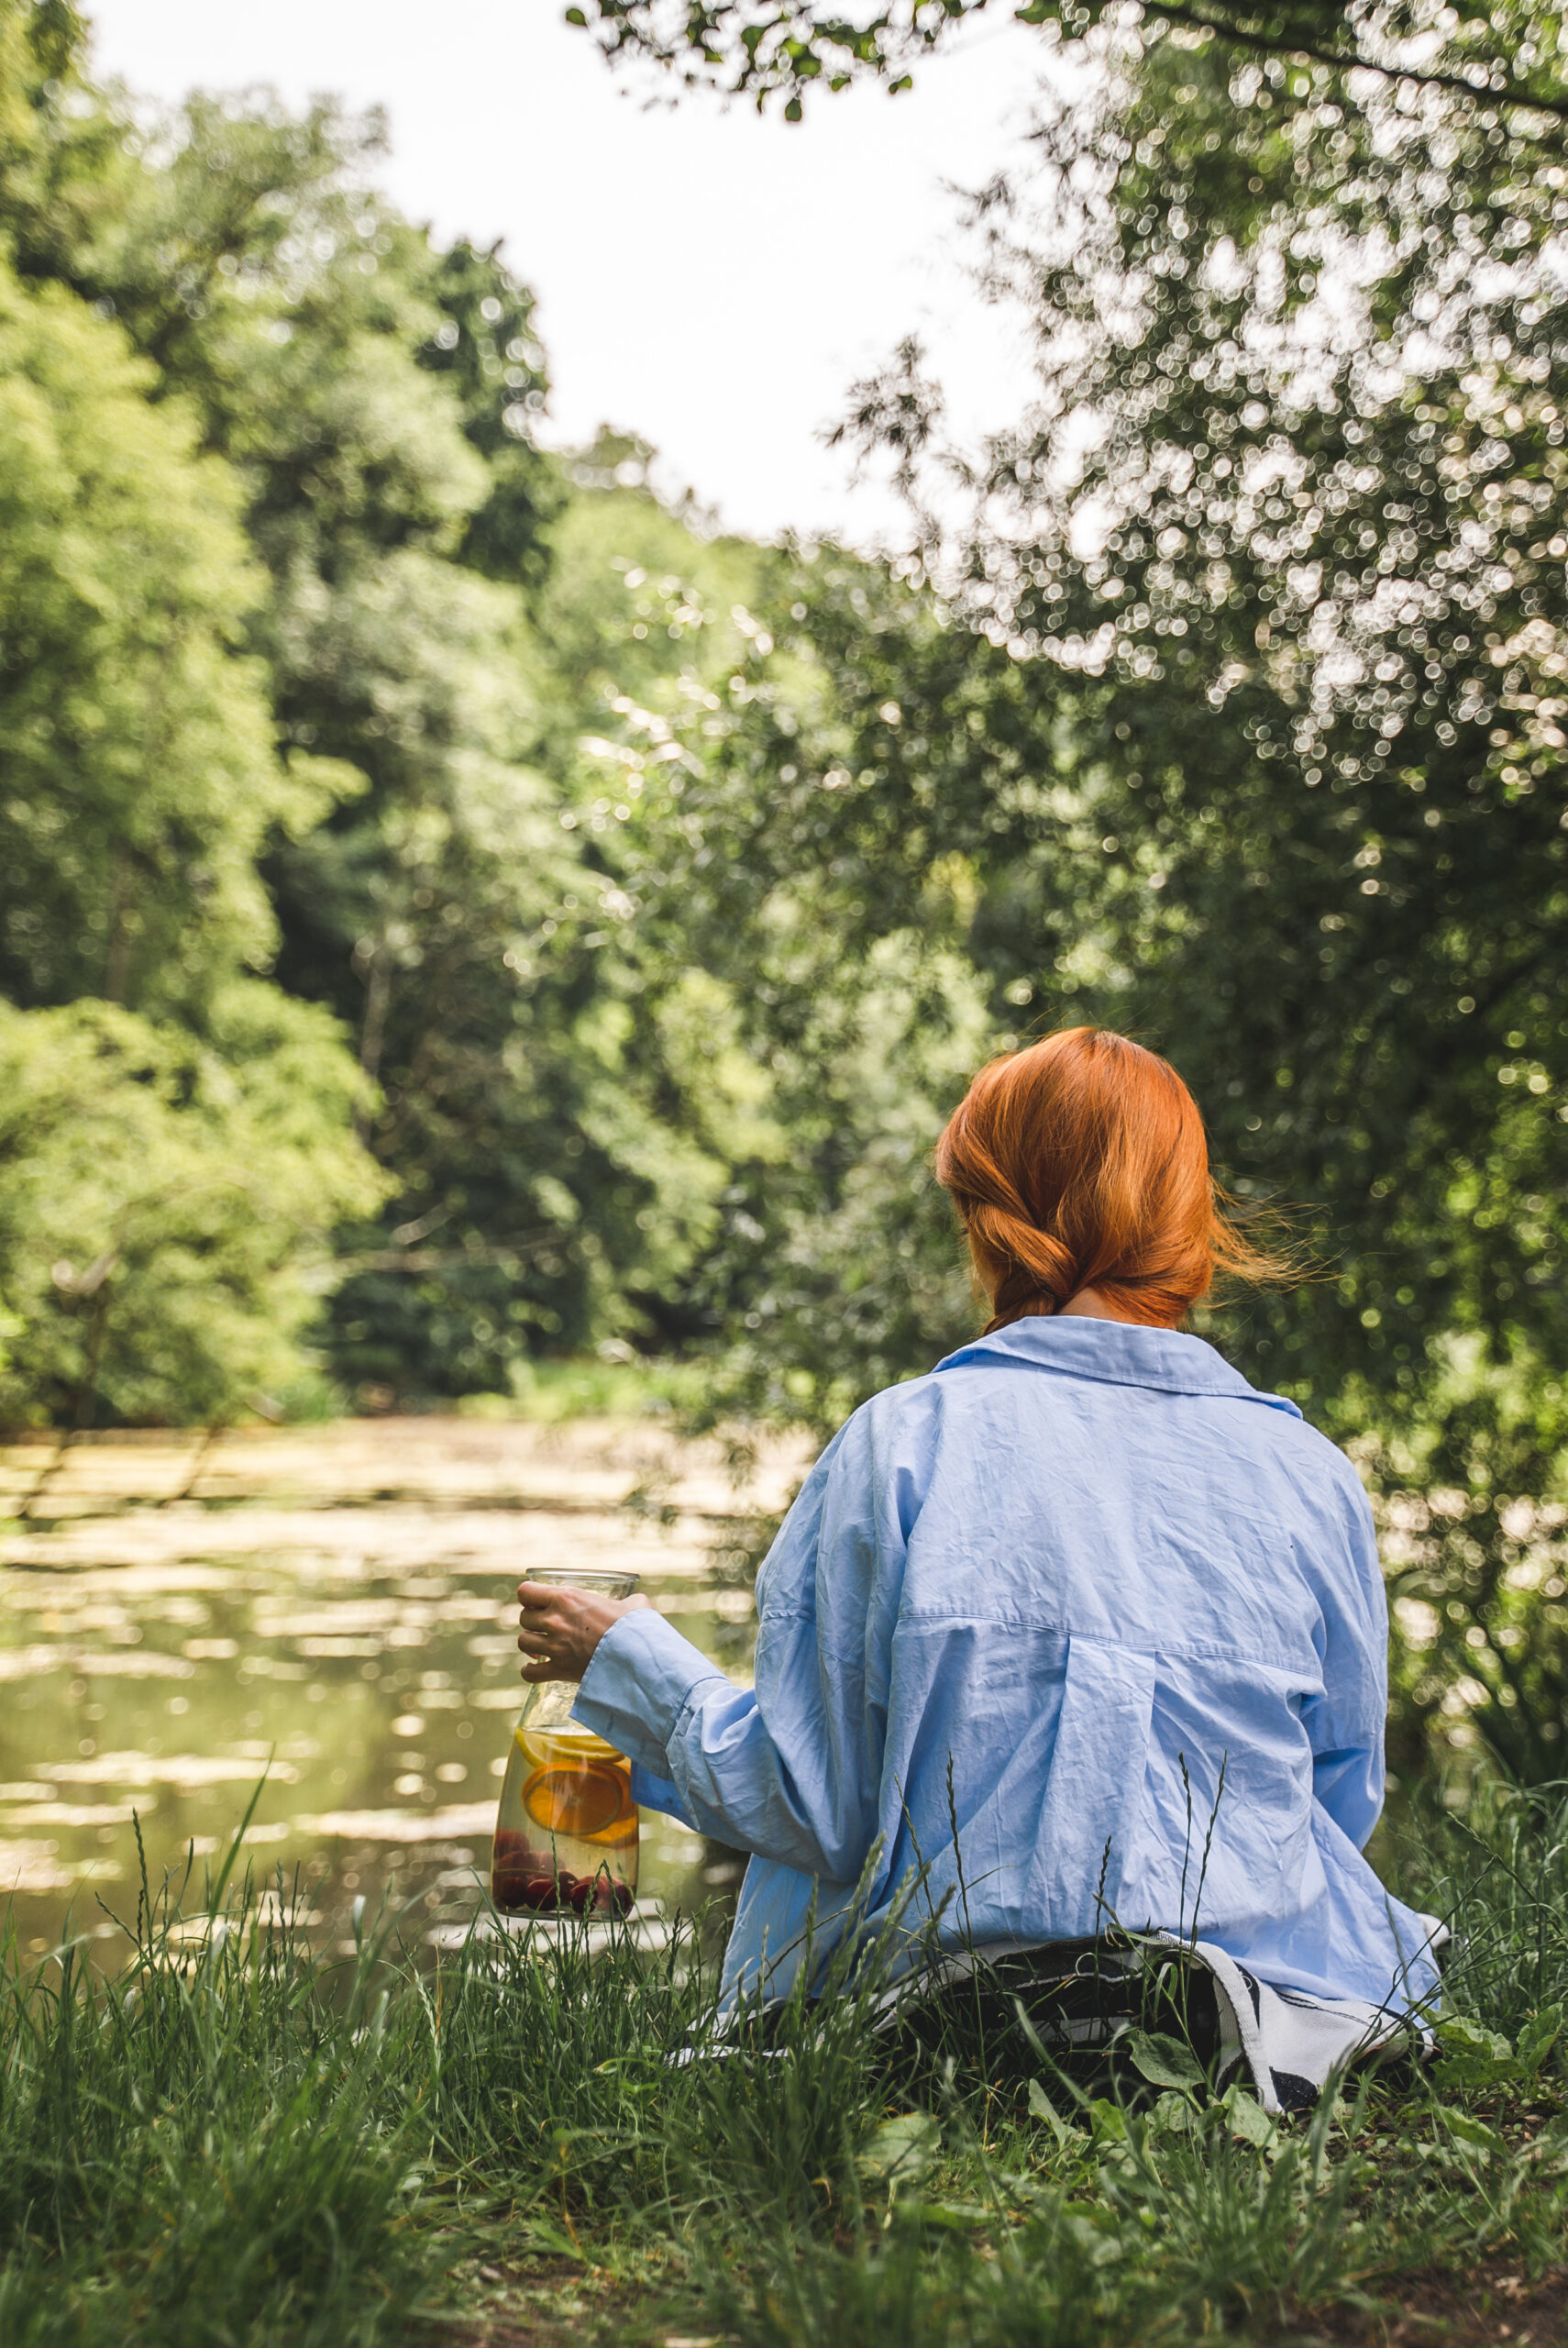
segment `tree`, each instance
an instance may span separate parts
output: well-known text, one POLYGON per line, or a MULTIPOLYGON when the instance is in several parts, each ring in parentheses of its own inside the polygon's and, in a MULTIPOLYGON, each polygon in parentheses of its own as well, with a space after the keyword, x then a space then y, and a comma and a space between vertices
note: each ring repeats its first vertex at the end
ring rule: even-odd
MULTIPOLYGON (((417 631, 402 637, 373 615, 380 652, 401 680, 405 724, 387 725, 364 824, 345 819, 308 846, 337 938, 321 932, 313 985, 333 984, 357 934, 361 958, 381 954, 377 1060, 389 1104, 374 1137, 403 1187, 380 1234, 359 1235, 364 1262, 334 1304, 340 1356, 360 1377, 392 1385, 416 1373, 442 1392, 503 1387, 529 1354, 621 1335, 669 1336, 682 1326, 681 1293, 715 1234, 736 1140, 702 1113, 717 1073, 691 1030, 692 936, 650 933, 613 851, 620 792, 606 795, 598 753, 579 748, 590 725, 617 732, 626 675, 647 690, 735 656, 729 602, 738 579, 756 575, 750 549, 702 545, 643 492, 592 486, 607 468, 589 461, 548 535, 550 591, 531 627, 495 589, 470 579, 463 604, 440 583, 448 636, 457 609, 488 618, 462 659, 424 675, 417 631), (637 615, 650 596, 660 607, 655 627, 637 615)), ((304 855, 283 887, 304 908, 304 855)))
POLYGON ((181 410, 150 404, 151 371, 129 351, 123 333, 61 288, 28 289, 0 274, 0 748, 7 786, 0 802, 0 984, 20 1002, 59 1002, 83 994, 196 1016, 204 993, 238 961, 265 966, 276 932, 254 859, 271 831, 315 820, 339 777, 304 757, 286 766, 275 757, 261 673, 238 646, 259 584, 238 527, 237 485, 222 465, 195 454, 193 425, 181 410))
MULTIPOLYGON (((1231 67, 1259 58, 1314 64, 1338 76, 1353 73, 1506 111, 1522 130, 1552 130, 1568 118, 1568 93, 1559 62, 1558 12, 1541 0, 1500 7, 1469 0, 1441 9, 1410 0, 1369 8, 1353 0, 1277 0, 1274 6, 1241 0, 1165 0, 1147 16, 1156 28, 1171 27, 1214 47, 1231 67)), ((752 98, 760 109, 781 94, 787 118, 800 120, 807 94, 819 87, 836 93, 860 78, 880 80, 894 94, 911 86, 916 66, 990 7, 990 0, 903 0, 893 7, 823 8, 813 0, 592 0, 593 18, 583 6, 567 9, 568 23, 594 26, 607 58, 645 58, 692 85, 702 83, 752 98)), ((1029 0, 1010 13, 1052 39, 1079 39, 1104 25, 1123 28, 1141 19, 1118 0, 1029 0)))
MULTIPOLYGON (((958 856, 976 884, 966 947, 991 977, 996 1018, 1100 1016, 1171 1049, 1207 1104, 1224 1170, 1246 1198, 1291 1201, 1330 1277, 1230 1324, 1252 1368, 1353 1425, 1380 1412, 1418 1413, 1446 1381, 1452 1339, 1473 1332, 1494 1361, 1552 1354, 1560 1345, 1561 1148, 1556 1040, 1568 1027, 1555 977, 1562 920, 1562 428, 1546 379, 1561 357, 1562 296, 1551 267, 1563 174, 1429 91, 1373 85, 1348 116, 1328 73, 1230 68, 1220 43, 1148 34, 1106 53, 1107 79, 1042 118, 1043 191, 999 183, 978 205, 998 296, 1026 304, 1043 362, 1038 405, 972 470, 977 525, 955 548, 925 530, 927 570, 947 579, 954 625, 868 577, 803 600, 801 626, 832 674, 837 789, 808 761, 768 810, 767 835, 792 869, 825 863, 852 924, 908 922, 934 862, 958 856)), ((901 464, 912 493, 963 457, 942 444, 939 400, 911 359, 861 395, 855 429, 901 464)), ((788 774, 760 704, 749 719, 755 754, 788 774)))
MULTIPOLYGON (((371 1098, 333 1022, 253 975, 271 962, 278 930, 256 863, 264 845, 310 825, 358 775, 302 751, 279 758, 263 668, 245 641, 266 577, 248 557, 241 485, 221 457, 200 450, 198 422, 107 311, 36 268, 29 283, 0 265, 0 1284, 6 1341, 0 1419, 90 1423, 98 1412, 147 1419, 233 1416, 248 1392, 298 1376, 297 1335, 332 1279, 326 1241, 336 1220, 371 1210, 381 1186, 352 1128, 371 1098)), ((72 60, 66 12, 38 8, 20 33, 14 11, 0 17, 0 52, 48 79, 5 91, 19 125, 2 184, 16 244, 59 212, 60 157, 46 133, 72 60)))
POLYGON ((487 463, 486 496, 468 523, 459 551, 464 562, 492 578, 537 588, 550 569, 545 533, 563 504, 563 485, 558 471, 531 438, 535 421, 547 404, 548 387, 544 352, 533 331, 533 298, 502 260, 499 245, 483 252, 463 239, 434 258, 430 286, 445 317, 418 354, 422 364, 446 374, 458 388, 464 433, 487 463))
POLYGON ((932 1362, 973 1324, 961 1246, 926 1162, 936 1133, 976 1065, 999 1040, 964 940, 977 890, 962 858, 946 858, 907 805, 902 825, 856 726, 864 696, 886 756, 920 779, 922 808, 940 803, 947 747, 961 759, 967 733, 951 696, 936 739, 903 738, 888 677, 911 684, 927 662, 952 684, 973 666, 975 639, 943 627, 931 602, 874 564, 826 551, 785 553, 753 570, 748 603, 725 605, 686 575, 627 570, 628 607, 650 648, 677 630, 698 638, 681 669, 606 699, 602 734, 584 741, 580 819, 627 914, 624 935, 647 982, 636 995, 642 1058, 682 1074, 677 1118, 729 1167, 708 1243, 683 1280, 647 1306, 665 1339, 718 1355, 714 1403, 829 1426, 868 1392, 932 1362))
POLYGON ((261 982, 238 980, 217 991, 208 1005, 210 1042, 98 1001, 26 1013, 0 1003, 0 1290, 9 1316, 7 1358, 0 1369, 0 1423, 92 1426, 105 1414, 134 1423, 226 1422, 299 1378, 297 1338, 332 1278, 332 1226, 374 1203, 378 1177, 354 1140, 349 1114, 361 1092, 331 1021, 261 982))
MULTIPOLYGON (((1281 132, 1265 72, 1225 78, 1215 54, 1150 45, 1115 93, 1045 126, 1051 186, 1093 191, 1047 240, 998 205, 995 267, 1028 290, 1043 360, 1039 408, 991 449, 982 486, 999 522, 968 541, 969 593, 996 639, 1071 710, 1076 818, 1103 851, 1071 867, 1073 892, 1111 956, 1085 994, 1099 1013, 1152 1027, 1198 1082, 1228 1168, 1250 1191, 1302 1201, 1338 1278, 1253 1323, 1259 1366, 1360 1411, 1368 1389, 1414 1402, 1441 1368, 1449 1334, 1474 1330, 1499 1357, 1560 1345, 1561 1038, 1568 1030, 1555 950, 1566 910, 1560 681, 1568 671, 1562 545, 1564 427, 1549 393, 1565 321, 1550 260, 1563 174, 1502 153, 1493 133, 1423 99, 1375 98, 1351 119, 1322 85, 1281 132), (1088 409, 1098 437, 1072 470, 1064 446, 1088 409)), ((1010 947, 1043 1000, 1061 1000, 1061 978, 1015 933, 1010 947)))

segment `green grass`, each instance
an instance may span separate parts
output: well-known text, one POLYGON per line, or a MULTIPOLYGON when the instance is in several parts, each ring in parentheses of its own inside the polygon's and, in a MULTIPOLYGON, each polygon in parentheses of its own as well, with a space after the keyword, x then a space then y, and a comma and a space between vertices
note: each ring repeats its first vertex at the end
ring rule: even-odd
POLYGON ((30 1969, 10 1949, 0 1979, 0 2337, 9 2348, 192 2347, 480 2339, 499 2311, 523 2338, 552 2339, 552 2313, 580 2340, 652 2341, 693 2331, 755 2348, 1121 2348, 1121 2343, 1353 2336, 1356 2308, 1505 2269, 1526 2282, 1562 2256, 1568 2213, 1568 2090, 1557 2026, 1568 1997, 1568 1811, 1558 1789, 1529 1800, 1480 1796, 1459 1819, 1435 1809, 1409 1831, 1403 1885, 1459 1921, 1442 2061, 1432 2072, 1372 2077, 1308 2121, 1275 2128, 1238 2091, 1075 2093, 1057 2077, 1002 2083, 938 2063, 900 2076, 875 2047, 856 1989, 786 2014, 767 2051, 672 2067, 666 2055, 711 2013, 714 1983, 691 1934, 654 1956, 624 1938, 593 1955, 580 1937, 550 1951, 481 1941, 432 1966, 401 1946, 394 1919, 348 1958, 319 1952, 290 1929, 261 1929, 247 1890, 173 1891, 143 1906, 134 1961, 111 1979, 90 1971, 77 1948, 30 1969))

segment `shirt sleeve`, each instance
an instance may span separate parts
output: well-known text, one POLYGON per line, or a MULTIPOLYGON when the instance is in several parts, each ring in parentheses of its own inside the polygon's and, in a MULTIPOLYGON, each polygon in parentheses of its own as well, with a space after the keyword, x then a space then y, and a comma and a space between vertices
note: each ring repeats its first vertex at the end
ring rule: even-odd
POLYGON ((1348 1534, 1348 1572, 1335 1576, 1319 1589, 1323 1611, 1323 1692, 1306 1706, 1303 1716, 1312 1748, 1314 1797, 1357 1848, 1364 1848, 1382 1811, 1386 1783, 1385 1735, 1387 1706, 1387 1602, 1369 1504, 1358 1483, 1341 1496, 1345 1516, 1342 1538, 1348 1534))
POLYGON ((695 1831, 695 1822, 687 1814, 678 1789, 668 1779, 659 1777, 635 1761, 631 1769, 631 1798, 640 1810, 648 1810, 674 1818, 695 1831))
POLYGON ((573 1714, 677 1797, 661 1804, 715 1839, 834 1882, 855 1882, 875 1839, 886 1709, 887 1614, 877 1589, 903 1555, 897 1481, 880 1504, 873 1440, 862 1412, 829 1445, 804 1484, 759 1575, 756 1686, 742 1691, 656 1611, 638 1610, 620 1617, 602 1638, 586 1670, 573 1714))

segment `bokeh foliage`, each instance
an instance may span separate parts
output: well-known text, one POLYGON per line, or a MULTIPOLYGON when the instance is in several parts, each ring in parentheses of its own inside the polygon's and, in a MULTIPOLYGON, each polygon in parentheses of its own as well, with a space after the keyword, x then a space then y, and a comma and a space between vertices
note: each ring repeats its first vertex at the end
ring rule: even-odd
MULTIPOLYGON (((929 592, 901 611, 892 581, 874 591, 878 617, 813 596, 807 626, 838 687, 841 788, 819 806, 815 853, 887 923, 907 918, 938 869, 962 870, 973 899, 964 947, 999 1018, 1101 1017, 1170 1051, 1204 1102, 1223 1172, 1243 1202, 1287 1204, 1318 1276, 1212 1324, 1243 1362, 1360 1445, 1393 1513, 1424 1524, 1411 1602, 1435 1611, 1410 1700, 1438 1715, 1453 1692, 1509 1767, 1539 1775, 1562 1732, 1557 1577, 1516 1530, 1551 1524, 1563 1451, 1565 1064, 1563 758, 1568 697, 1562 230, 1568 215, 1559 8, 1242 10, 1026 8, 1074 69, 1043 83, 1028 151, 969 202, 979 267, 1038 355, 1031 409, 981 449, 956 445, 918 348, 856 391, 845 434, 903 484, 924 564, 955 624, 932 632, 929 592)), ((866 73, 893 79, 973 10, 958 5, 858 15, 602 0, 603 44, 764 100, 866 73)))
POLYGON ((275 1390, 298 1374, 293 1339, 315 1313, 330 1268, 334 1222, 376 1202, 378 1173, 355 1140, 349 1114, 363 1086, 327 1018, 268 984, 238 978, 210 1001, 204 1036, 98 1000, 26 1013, 0 1003, 0 1266, 14 1322, 0 1375, 0 1413, 12 1422, 44 1415, 64 1427, 91 1423, 95 1405, 134 1423, 167 1418, 172 1401, 188 1415, 223 1423, 255 1406, 275 1415, 275 1390))
MULTIPOLYGON (((1284 57, 1497 107, 1530 129, 1568 120, 1556 11, 1548 0, 1385 0, 1375 8, 1349 0, 1168 0, 1153 17, 1157 31, 1172 27, 1209 42, 1229 64, 1284 57)), ((595 31, 602 50, 611 61, 648 61, 690 87, 706 86, 749 98, 760 110, 780 96, 787 119, 799 120, 810 94, 838 92, 861 80, 879 80, 894 95, 911 86, 918 66, 980 17, 1002 15, 996 0, 893 0, 892 6, 821 6, 816 0, 588 0, 567 9, 567 22, 595 31)), ((1050 46, 1077 41, 1109 26, 1123 31, 1143 19, 1120 0, 1023 0, 1007 10, 1016 21, 1039 29, 1050 46)))
MULTIPOLYGON (((1169 1050, 1204 1102, 1223 1177, 1245 1204, 1288 1209, 1313 1278, 1205 1321, 1243 1367, 1357 1445, 1387 1513, 1405 1630, 1409 1736, 1485 1733, 1510 1768, 1540 1774, 1568 1715, 1554 1550, 1562 1425, 1568 559, 1560 10, 1378 9, 1026 10, 1073 68, 1043 85, 1034 138, 968 208, 980 264, 1039 354, 1031 409, 981 449, 955 447, 918 349, 855 393, 845 432, 909 494, 911 553, 900 563, 726 537, 654 495, 647 449, 621 430, 568 460, 535 445, 548 382, 527 291, 497 249, 438 249, 377 194, 378 122, 201 94, 170 116, 89 85, 71 11, 0 0, 2 282, 0 955, 18 1100, 64 1101, 89 1064, 142 1157, 120 1185, 42 1113, 0 1256, 13 1416, 202 1416, 280 1381, 310 1292, 318 1359, 348 1395, 381 1402, 524 1388, 531 1360, 608 1343, 706 1359, 713 1404, 832 1422, 870 1389, 925 1367, 971 1324, 964 1265, 925 1157, 944 1114, 986 1053, 1065 1019, 1105 1019, 1169 1050), (123 1239, 185 1165, 237 1166, 252 1120, 272 1209, 254 1245, 233 1218, 160 1235, 183 1269, 166 1282, 123 1239), (263 1065, 296 1068, 303 1096, 275 1116, 263 1065), (112 1258, 96 1356, 85 1274, 112 1258), (207 1276, 227 1301, 197 1346, 195 1300, 207 1276)), ((606 1, 604 38, 764 98, 860 72, 898 76, 965 8, 864 17, 606 1)))
MULTIPOLYGON (((374 194, 379 123, 198 94, 170 116, 88 84, 73 20, 19 9, 5 18, 25 115, 0 215, 17 272, 15 350, 49 394, 59 482, 17 453, 17 602, 34 613, 28 659, 14 667, 18 749, 55 743, 57 764, 7 807, 18 836, 6 991, 21 1011, 106 999, 170 1027, 169 1049, 226 1050, 210 1004, 234 975, 330 1014, 341 1042, 315 1097, 341 1158, 296 1240, 326 1301, 321 1357, 351 1394, 453 1396, 525 1384, 531 1357, 612 1340, 745 1351, 734 1390, 788 1409, 895 1377, 929 1337, 918 1311, 834 1368, 758 1367, 783 1263, 804 1264, 813 1224, 896 1158, 903 1194, 921 1191, 924 1141, 984 1045, 974 981, 944 947, 935 995, 954 1002, 962 1047, 898 991, 928 958, 917 936, 837 941, 829 893, 758 836, 767 771, 727 757, 728 709, 783 698, 782 726, 821 725, 834 682, 807 643, 778 653, 762 614, 796 600, 794 558, 712 535, 652 495, 646 449, 616 433, 565 466, 533 444, 547 382, 528 294, 495 249, 437 249, 374 194), (125 527, 78 555, 58 523, 119 497, 125 527), (72 695, 94 699, 94 760, 59 729, 72 695), (152 772, 150 693, 171 754, 152 772), (702 825, 670 810, 684 780, 702 825), (121 470, 80 445, 95 433, 121 470)), ((1 1290, 23 1316, 8 1411, 198 1416, 214 1405, 210 1378, 79 1390, 33 1341, 38 1311, 72 1319, 48 1268, 81 1257, 18 1213, 1 1290)), ((966 1305, 945 1235, 935 1278, 955 1330, 966 1305)), ((241 1346, 229 1393, 268 1384, 241 1346)), ((890 1318, 872 1271, 871 1330, 890 1318)), ((831 1288, 825 1258, 798 1277, 831 1288)), ((278 1330, 299 1322, 281 1286, 278 1330)))

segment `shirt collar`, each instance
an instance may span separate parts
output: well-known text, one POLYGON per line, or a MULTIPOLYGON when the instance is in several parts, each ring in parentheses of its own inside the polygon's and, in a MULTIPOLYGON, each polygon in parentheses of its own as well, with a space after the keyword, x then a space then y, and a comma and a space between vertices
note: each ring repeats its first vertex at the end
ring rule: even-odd
POLYGON ((1003 1361, 1066 1377, 1148 1388, 1163 1391, 1254 1401, 1300 1418, 1297 1405, 1282 1397, 1256 1390, 1205 1340, 1173 1330, 1079 1317, 1030 1315, 960 1348, 936 1364, 937 1372, 989 1361, 1003 1361))

